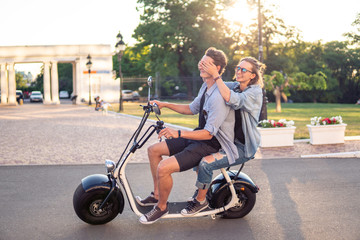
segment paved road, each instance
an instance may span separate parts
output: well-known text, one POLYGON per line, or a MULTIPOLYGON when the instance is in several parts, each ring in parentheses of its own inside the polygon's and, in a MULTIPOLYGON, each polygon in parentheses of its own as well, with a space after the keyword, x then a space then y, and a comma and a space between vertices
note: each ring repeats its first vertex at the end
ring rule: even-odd
MULTIPOLYGON (((252 212, 246 218, 231 220, 219 219, 213 220, 209 217, 185 219, 165 219, 149 226, 140 224, 137 217, 131 211, 127 202, 124 213, 106 225, 94 226, 86 224, 77 218, 72 208, 72 195, 81 178, 89 174, 106 172, 103 165, 0 166, 0 173, 0 239, 124 239, 262 239, 300 239, 337 239, 356 240, 360 239, 360 186, 359 175, 360 163, 359 159, 257 159, 249 162, 243 170, 254 179, 261 189, 257 196, 257 202, 252 212)), ((128 177, 135 193, 145 197, 151 190, 151 179, 147 164, 143 163, 128 164, 128 177)), ((194 189, 194 173, 190 171, 180 174, 175 174, 175 185, 170 200, 181 200, 191 195, 194 189)))
MULTIPOLYGON (((95 173, 105 173, 104 158, 117 159, 124 145, 130 137, 140 120, 123 116, 106 116, 85 106, 74 106, 70 104, 55 105, 25 104, 19 107, 0 106, 0 239, 160 239, 294 239, 360 239, 360 186, 359 175, 360 163, 359 159, 301 159, 295 158, 273 159, 256 159, 249 162, 244 170, 254 179, 261 189, 257 196, 257 203, 252 212, 243 219, 229 220, 220 219, 212 220, 208 217, 200 218, 162 220, 151 226, 141 225, 126 203, 124 213, 108 224, 101 226, 91 226, 78 219, 73 210, 72 203, 72 195, 82 177, 95 173)), ((148 168, 145 145, 135 156, 134 163, 128 165, 128 176, 135 194, 146 196, 151 190, 151 178, 148 168)), ((175 175, 175 185, 170 200, 179 202, 193 193, 195 180, 193 171, 175 175)), ((148 143, 157 141, 155 135, 148 143)))

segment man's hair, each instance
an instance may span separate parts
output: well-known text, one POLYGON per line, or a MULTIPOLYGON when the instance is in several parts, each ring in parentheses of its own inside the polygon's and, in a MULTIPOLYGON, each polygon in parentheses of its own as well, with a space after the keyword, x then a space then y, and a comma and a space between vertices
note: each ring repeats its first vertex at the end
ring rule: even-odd
POLYGON ((205 55, 212 58, 214 60, 214 64, 217 66, 220 66, 219 74, 221 75, 225 71, 225 67, 226 67, 228 61, 226 56, 224 52, 213 47, 211 47, 206 50, 205 55))

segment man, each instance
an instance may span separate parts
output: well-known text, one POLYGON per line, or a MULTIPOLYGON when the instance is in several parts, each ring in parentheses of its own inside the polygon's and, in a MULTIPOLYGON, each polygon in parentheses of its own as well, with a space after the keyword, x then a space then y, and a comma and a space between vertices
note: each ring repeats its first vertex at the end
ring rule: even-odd
MULTIPOLYGON (((140 222, 144 224, 151 224, 168 213, 167 200, 172 188, 173 182, 171 174, 175 172, 182 172, 197 166, 202 158, 212 153, 217 153, 221 147, 230 157, 237 158, 237 150, 234 141, 234 111, 229 108, 225 103, 215 83, 216 79, 206 72, 201 68, 199 68, 201 76, 204 82, 197 97, 188 105, 174 104, 165 102, 153 101, 158 104, 160 109, 166 107, 182 114, 193 115, 199 113, 199 127, 192 131, 178 131, 168 128, 161 130, 159 134, 159 138, 166 137, 165 141, 153 145, 148 148, 148 154, 154 185, 154 191, 146 199, 136 198, 139 205, 144 206, 155 205, 153 209, 140 217, 140 222), (163 160, 161 156, 171 156, 163 160)), ((209 48, 206 52, 201 61, 209 61, 215 65, 220 75, 224 72, 227 61, 225 54, 220 50, 213 48, 209 48)), ((206 200, 202 202, 198 202, 197 208, 202 209, 206 208, 208 204, 206 200)))

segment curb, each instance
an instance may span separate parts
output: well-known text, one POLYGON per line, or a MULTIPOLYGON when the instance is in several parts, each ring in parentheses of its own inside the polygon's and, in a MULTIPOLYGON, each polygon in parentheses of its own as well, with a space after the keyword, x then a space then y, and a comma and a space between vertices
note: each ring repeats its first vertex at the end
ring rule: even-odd
MULTIPOLYGON (((346 141, 360 141, 360 136, 345 136, 344 139, 346 141)), ((294 143, 305 143, 310 142, 310 139, 296 139, 295 138, 294 143)))
POLYGON ((356 151, 354 152, 349 152, 331 153, 320 154, 310 155, 301 155, 301 158, 360 158, 360 151, 356 151))

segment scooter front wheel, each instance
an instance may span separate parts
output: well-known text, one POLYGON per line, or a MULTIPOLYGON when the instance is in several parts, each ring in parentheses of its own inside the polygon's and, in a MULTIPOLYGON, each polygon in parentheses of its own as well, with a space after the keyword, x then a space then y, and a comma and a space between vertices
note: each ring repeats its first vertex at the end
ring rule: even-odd
POLYGON ((109 191, 105 189, 97 189, 87 192, 84 191, 82 184, 80 184, 77 188, 75 192, 73 197, 73 201, 74 209, 78 217, 87 223, 96 225, 103 224, 107 223, 114 219, 119 213, 120 205, 116 197, 116 193, 113 193, 108 200, 103 208, 99 209, 100 205, 105 199, 109 191))
MULTIPOLYGON (((222 217, 232 219, 237 218, 241 218, 247 215, 253 208, 255 204, 256 200, 256 194, 253 192, 246 186, 240 183, 235 183, 234 185, 236 193, 239 199, 239 206, 233 207, 222 213, 222 217)), ((213 197, 212 202, 215 208, 219 208, 226 205, 230 202, 232 196, 230 190, 228 186, 224 185, 218 191, 213 197)))

